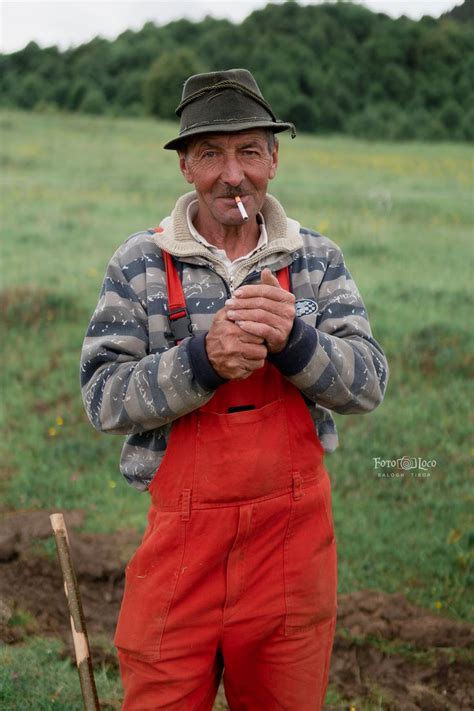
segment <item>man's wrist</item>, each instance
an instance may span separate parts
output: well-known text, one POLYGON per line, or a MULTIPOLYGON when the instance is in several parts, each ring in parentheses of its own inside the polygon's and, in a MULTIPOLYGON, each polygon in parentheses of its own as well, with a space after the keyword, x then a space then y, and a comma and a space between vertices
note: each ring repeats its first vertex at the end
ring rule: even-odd
POLYGON ((290 333, 287 338, 283 344, 276 350, 270 350, 267 345, 269 355, 276 355, 280 353, 287 347, 289 341, 290 333))
POLYGON ((187 346, 190 360, 195 379, 200 386, 206 390, 211 391, 228 381, 218 374, 213 367, 209 359, 206 348, 206 340, 207 332, 190 338, 187 346))
POLYGON ((296 317, 286 345, 279 353, 268 353, 268 361, 277 367, 283 375, 288 376, 297 375, 310 361, 318 344, 318 337, 316 329, 308 325, 300 318, 296 317))

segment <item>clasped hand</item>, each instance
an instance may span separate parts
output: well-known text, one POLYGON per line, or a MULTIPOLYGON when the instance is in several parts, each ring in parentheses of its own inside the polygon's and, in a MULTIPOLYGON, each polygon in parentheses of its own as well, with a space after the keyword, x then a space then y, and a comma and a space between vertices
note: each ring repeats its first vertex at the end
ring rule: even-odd
POLYGON ((227 300, 224 308, 217 312, 206 338, 206 348, 209 359, 213 367, 220 376, 227 379, 245 379, 255 370, 263 367, 268 353, 278 353, 286 346, 295 318, 295 296, 282 288, 276 278, 267 267, 261 274, 261 283, 238 287, 232 298, 227 300))

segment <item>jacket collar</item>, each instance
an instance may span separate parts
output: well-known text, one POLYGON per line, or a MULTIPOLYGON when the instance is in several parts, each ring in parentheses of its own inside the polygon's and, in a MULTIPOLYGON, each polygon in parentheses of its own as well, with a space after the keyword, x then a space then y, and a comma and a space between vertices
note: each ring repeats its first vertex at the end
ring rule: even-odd
MULTIPOLYGON (((161 225, 163 231, 154 235, 156 241, 158 245, 176 257, 193 257, 200 256, 209 258, 210 252, 204 245, 198 243, 190 233, 187 221, 187 206, 198 197, 195 192, 189 192, 179 198, 170 217, 162 221, 161 225)), ((300 249, 303 245, 302 237, 299 232, 300 226, 298 222, 287 217, 280 203, 273 197, 267 194, 262 209, 262 213, 264 217, 268 236, 268 245, 264 250, 265 254, 288 253, 300 249)))

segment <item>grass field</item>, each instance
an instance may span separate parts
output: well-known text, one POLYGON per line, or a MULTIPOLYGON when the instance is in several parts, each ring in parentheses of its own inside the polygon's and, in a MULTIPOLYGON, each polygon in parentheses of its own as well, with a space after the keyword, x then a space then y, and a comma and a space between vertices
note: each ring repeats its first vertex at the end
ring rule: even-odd
MULTIPOLYGON (((376 412, 364 417, 337 417, 341 446, 326 462, 332 475, 335 522, 339 546, 340 593, 369 588, 403 593, 413 602, 459 620, 468 619, 472 604, 472 507, 470 422, 472 355, 472 300, 473 148, 462 144, 378 144, 339 138, 323 139, 300 135, 294 142, 282 136, 279 174, 270 187, 289 213, 305 226, 319 230, 339 244, 366 303, 375 337, 383 344, 392 373, 385 401, 376 412), (376 458, 387 461, 407 457, 435 461, 427 476, 414 476, 414 470, 374 464, 376 458)), ((117 472, 121 438, 96 434, 86 421, 79 395, 78 364, 82 339, 97 298, 107 261, 117 246, 131 233, 156 224, 171 211, 177 196, 188 189, 179 173, 175 154, 160 149, 175 133, 175 126, 146 121, 2 112, 0 116, 2 183, 2 388, 3 397, 1 498, 3 511, 18 509, 86 509, 86 530, 108 532, 127 526, 143 529, 147 499, 128 487, 117 472)), ((7 651, 10 667, 25 664, 42 666, 46 648, 38 641, 31 648, 7 651)), ((39 693, 32 704, 7 708, 72 709, 72 701, 54 705, 39 693)))

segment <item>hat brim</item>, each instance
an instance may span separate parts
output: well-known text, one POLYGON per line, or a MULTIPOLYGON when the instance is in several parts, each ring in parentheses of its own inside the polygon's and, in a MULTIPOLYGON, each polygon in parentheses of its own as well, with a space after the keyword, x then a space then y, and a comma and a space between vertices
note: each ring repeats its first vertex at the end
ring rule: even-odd
POLYGON ((291 130, 294 136, 295 129, 293 124, 284 122, 267 120, 255 121, 237 121, 233 123, 226 122, 222 123, 211 124, 207 122, 205 125, 197 126, 185 130, 177 137, 166 143, 163 148, 169 150, 179 150, 183 145, 187 138, 198 135, 220 133, 233 133, 255 129, 268 129, 275 133, 279 133, 287 130, 291 130))

